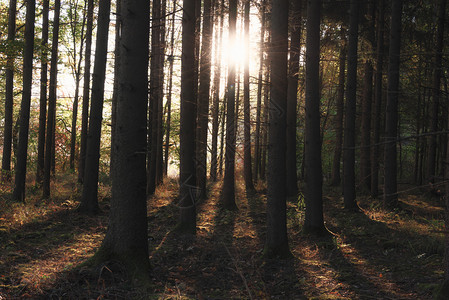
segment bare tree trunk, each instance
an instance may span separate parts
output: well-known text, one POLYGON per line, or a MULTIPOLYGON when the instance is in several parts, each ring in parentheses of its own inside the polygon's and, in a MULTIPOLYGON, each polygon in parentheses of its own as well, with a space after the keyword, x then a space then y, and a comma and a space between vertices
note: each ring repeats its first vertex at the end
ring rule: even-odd
POLYGON ((95 58, 92 87, 92 96, 89 120, 89 131, 87 143, 86 160, 83 189, 79 211, 91 214, 97 214, 99 210, 98 203, 98 184, 99 170, 100 148, 101 137, 102 117, 104 98, 104 91, 108 41, 108 36, 110 16, 110 0, 100 0, 99 4, 98 23, 95 58))
POLYGON ((52 155, 55 128, 55 115, 57 95, 57 71, 59 31, 60 5, 60 0, 56 0, 55 5, 55 12, 53 26, 53 34, 51 55, 50 76, 49 95, 48 106, 47 127, 45 149, 44 179, 43 184, 43 197, 46 198, 50 196, 50 181, 51 173, 52 155))
POLYGON ((355 183, 355 132, 356 110, 357 71, 357 60, 358 56, 357 52, 358 40, 358 36, 359 0, 351 0, 350 9, 350 22, 348 46, 348 68, 347 75, 346 98, 346 106, 344 132, 344 149, 343 153, 344 157, 344 197, 345 209, 352 210, 357 210, 355 183))
POLYGON ((217 172, 218 156, 217 158, 218 142, 219 118, 219 105, 221 73, 221 51, 223 27, 223 6, 224 0, 221 0, 221 5, 217 0, 217 11, 219 12, 216 17, 219 17, 219 21, 216 21, 215 32, 215 64, 213 84, 213 96, 212 119, 212 135, 211 158, 210 177, 213 182, 217 181, 217 172))
POLYGON ((49 0, 43 0, 42 23, 42 38, 41 45, 42 49, 41 56, 41 69, 40 84, 39 119, 39 125, 37 155, 37 159, 36 182, 41 183, 43 179, 44 173, 44 163, 45 141, 46 118, 47 110, 47 100, 48 68, 48 49, 47 51, 48 44, 49 22, 49 0))
POLYGON ((264 256, 269 257, 287 257, 291 256, 288 244, 286 217, 286 152, 287 140, 286 135, 287 117, 288 63, 288 14, 289 12, 287 0, 273 0, 271 24, 272 40, 272 46, 270 47, 271 75, 271 88, 269 126, 268 169, 267 183, 268 187, 267 196, 267 235, 264 248, 264 256))
MULTIPOLYGON (((439 101, 440 95, 440 89, 442 69, 442 56, 444 37, 444 26, 446 10, 446 0, 439 0, 437 10, 438 14, 436 38, 436 43, 434 61, 433 83, 432 94, 432 106, 430 120, 430 133, 436 133, 438 130, 438 119, 440 107, 439 101)), ((426 180, 433 183, 435 180, 436 170, 437 136, 434 134, 429 135, 429 145, 427 161, 427 176, 426 180)))
POLYGON ((168 74, 169 79, 167 99, 167 106, 166 129, 165 143, 164 156, 165 160, 164 165, 164 172, 167 176, 168 168, 169 153, 170 141, 171 119, 171 110, 173 79, 173 74, 174 52, 174 38, 175 20, 177 7, 177 1, 175 0, 173 2, 173 8, 171 24, 170 52, 168 59, 169 59, 169 76, 168 74))
POLYGON ((35 1, 28 0, 26 6, 25 37, 25 46, 23 60, 23 84, 22 99, 20 111, 20 126, 18 147, 17 160, 15 171, 15 176, 13 196, 13 200, 24 202, 25 198, 26 169, 27 165, 27 157, 28 139, 30 112, 33 65, 32 67, 34 44, 34 33, 35 11, 35 1))
POLYGON ((119 91, 117 106, 117 116, 116 137, 114 145, 114 151, 115 158, 112 185, 112 196, 108 230, 96 257, 100 260, 120 261, 126 269, 127 273, 132 275, 133 279, 140 279, 139 284, 148 280, 150 270, 148 244, 148 228, 146 200, 146 177, 145 158, 147 138, 146 126, 147 120, 148 94, 148 86, 147 82, 148 74, 149 15, 150 1, 122 1, 122 26, 121 49, 125 49, 120 54, 119 91))
POLYGON ((322 186, 321 133, 320 135, 320 94, 319 65, 320 55, 320 20, 321 0, 316 1, 308 1, 307 14, 306 60, 306 102, 305 102, 307 114, 306 115, 305 158, 305 181, 306 185, 305 196, 306 211, 304 225, 304 230, 321 236, 325 231, 323 213, 322 186))
POLYGON ((9 44, 7 55, 7 61, 5 73, 5 114, 3 142, 2 167, 2 172, 1 177, 9 181, 11 177, 10 170, 11 172, 11 154, 12 144, 13 122, 14 82, 14 59, 12 47, 12 43, 15 39, 16 25, 16 12, 17 0, 10 0, 8 15, 8 33, 7 40, 9 44))
POLYGON ((383 52, 384 42, 384 24, 385 4, 385 0, 379 0, 379 10, 377 22, 376 70, 375 75, 375 98, 373 110, 372 140, 371 159, 371 195, 374 199, 378 196, 379 174, 379 161, 380 149, 378 144, 380 139, 381 117, 383 87, 383 82, 382 78, 384 54, 383 52))
MULTIPOLYGON (((70 170, 75 170, 76 146, 76 135, 77 129, 76 127, 78 115, 79 89, 81 77, 81 66, 83 59, 83 55, 85 27, 86 19, 85 8, 84 6, 83 13, 82 27, 81 31, 80 44, 79 58, 76 64, 76 58, 77 54, 76 49, 76 34, 77 36, 76 28, 78 20, 70 19, 70 24, 72 33, 74 50, 73 54, 74 62, 74 67, 73 71, 75 72, 75 93, 72 112, 71 141, 70 139, 70 153, 69 164, 70 170)), ((70 5, 70 11, 71 9, 70 17, 74 16, 73 9, 78 9, 78 7, 73 8, 71 3, 70 5)))
POLYGON ((207 143, 208 129, 209 107, 210 82, 211 78, 211 66, 212 44, 212 7, 211 0, 204 0, 204 6, 202 30, 202 40, 201 53, 199 85, 198 101, 197 132, 196 158, 197 170, 197 183, 199 190, 199 198, 207 198, 207 192, 206 188, 207 180, 207 143))
POLYGON ((287 125, 287 150, 286 154, 287 190, 287 197, 291 197, 296 196, 298 192, 297 173, 297 166, 296 151, 297 147, 296 142, 296 129, 298 89, 300 52, 301 28, 301 16, 302 0, 297 0, 292 2, 291 20, 292 20, 290 35, 290 52, 288 76, 287 125))
POLYGON ((398 113, 399 85, 400 46, 401 42, 401 26, 402 4, 402 0, 393 0, 392 3, 390 35, 389 61, 388 68, 388 89, 386 109, 386 124, 385 141, 386 141, 384 157, 384 170, 385 174, 384 179, 384 195, 383 199, 386 207, 393 208, 398 207, 397 183, 397 147, 396 143, 397 139, 398 113))
POLYGON ((91 76, 90 72, 91 66, 91 52, 93 20, 94 0, 88 0, 87 18, 86 31, 86 47, 85 51, 84 72, 83 94, 82 109, 82 123, 80 145, 80 153, 78 171, 78 182, 82 184, 84 177, 85 166, 87 143, 87 137, 89 117, 89 108, 90 86, 90 80, 91 76))
MULTIPOLYGON (((235 201, 235 152, 236 147, 235 134, 236 130, 235 117, 235 70, 236 66, 234 62, 230 62, 228 68, 227 97, 226 131, 226 142, 225 165, 225 171, 222 194, 223 206, 227 209, 233 210, 237 209, 235 201)), ((229 0, 229 38, 231 44, 235 43, 236 35, 237 2, 239 0, 229 0)))
POLYGON ((195 64, 195 47, 192 47, 192 42, 195 38, 195 30, 196 24, 195 7, 198 0, 184 0, 183 4, 182 47, 181 88, 181 109, 180 132, 180 182, 179 199, 180 217, 178 229, 183 232, 195 234, 196 230, 196 168, 194 159, 195 151, 196 108, 196 95, 197 83, 194 76, 195 64))
POLYGON ((339 59, 339 80, 337 93, 337 97, 335 123, 335 136, 336 134, 334 153, 332 169, 331 181, 331 185, 335 186, 339 185, 341 181, 340 168, 342 150, 343 134, 343 124, 344 104, 345 82, 345 75, 346 55, 347 51, 346 44, 346 34, 344 29, 342 27, 341 34, 341 40, 339 59))
POLYGON ((260 144, 261 126, 262 96, 263 81, 263 77, 264 55, 265 23, 266 5, 265 0, 262 0, 261 7, 260 6, 261 21, 259 55, 259 62, 258 85, 257 101, 256 120, 255 148, 255 155, 254 172, 255 180, 258 181, 260 177, 259 174, 261 162, 261 146, 260 144))

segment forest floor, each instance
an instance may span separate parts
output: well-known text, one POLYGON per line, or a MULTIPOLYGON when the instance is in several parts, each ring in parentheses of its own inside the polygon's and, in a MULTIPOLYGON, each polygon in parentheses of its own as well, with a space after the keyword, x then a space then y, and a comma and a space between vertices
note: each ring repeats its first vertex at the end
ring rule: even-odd
POLYGON ((213 185, 208 199, 198 205, 197 237, 187 242, 170 233, 177 221, 178 209, 176 201, 177 185, 174 180, 167 180, 148 201, 150 260, 152 266, 151 281, 145 290, 132 288, 119 264, 110 263, 92 272, 78 266, 94 254, 106 231, 110 192, 108 185, 100 184, 100 202, 102 213, 95 217, 80 215, 76 210, 78 194, 75 177, 67 174, 57 178, 53 187, 53 198, 40 201, 38 188, 30 188, 27 204, 12 203, 9 199, 11 191, 8 186, 0 186, 0 299, 36 298, 53 299, 296 299, 430 299, 434 290, 443 279, 442 262, 444 247, 442 230, 444 226, 442 202, 423 191, 415 189, 400 195, 402 210, 391 212, 383 210, 380 201, 361 196, 357 199, 362 210, 359 214, 344 211, 339 189, 324 187, 324 198, 326 226, 335 235, 330 238, 318 238, 302 234, 301 229, 303 218, 303 202, 295 199, 288 202, 288 226, 290 247, 294 258, 286 260, 267 260, 262 258, 266 221, 266 196, 262 193, 246 196, 242 180, 237 181, 236 192, 238 211, 226 211, 220 208, 220 182, 213 185))

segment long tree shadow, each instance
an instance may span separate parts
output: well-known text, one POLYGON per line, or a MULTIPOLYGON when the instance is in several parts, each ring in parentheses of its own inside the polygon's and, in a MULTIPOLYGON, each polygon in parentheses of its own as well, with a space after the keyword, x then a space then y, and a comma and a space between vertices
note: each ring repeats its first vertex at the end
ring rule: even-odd
POLYGON ((0 231, 0 274, 4 274, 0 278, 0 294, 10 295, 11 298, 38 293, 53 285, 57 280, 60 272, 66 268, 66 264, 70 265, 76 263, 92 254, 92 250, 105 231, 106 218, 104 214, 96 217, 81 215, 72 207, 67 207, 48 214, 14 229, 0 231), (76 249, 80 245, 85 246, 81 249, 76 249), (74 253, 77 251, 85 251, 82 253, 74 253))
POLYGON ((443 252, 443 240, 436 240, 428 234, 411 230, 411 228, 400 226, 401 217, 393 213, 389 215, 393 220, 390 224, 373 219, 364 212, 356 214, 352 214, 342 210, 342 205, 333 201, 327 201, 328 213, 334 215, 333 222, 331 229, 338 232, 343 238, 343 244, 334 251, 329 261, 336 270, 340 270, 340 277, 349 284, 352 290, 361 297, 365 297, 369 292, 365 290, 377 290, 377 296, 395 298, 408 297, 425 299, 431 296, 431 291, 419 289, 419 285, 423 286, 438 282, 441 276, 436 276, 434 272, 435 260, 440 260, 443 252), (417 283, 416 277, 420 278, 417 283))

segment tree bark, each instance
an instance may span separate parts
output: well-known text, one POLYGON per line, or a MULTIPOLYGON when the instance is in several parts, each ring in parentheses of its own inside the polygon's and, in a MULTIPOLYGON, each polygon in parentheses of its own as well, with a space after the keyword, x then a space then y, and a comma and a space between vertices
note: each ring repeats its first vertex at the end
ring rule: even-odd
POLYGON ((291 256, 288 244, 286 217, 286 139, 287 116, 288 62, 288 17, 289 9, 287 0, 273 0, 272 5, 271 30, 272 34, 272 44, 269 55, 271 64, 271 89, 269 123, 268 170, 267 183, 268 188, 267 195, 267 235, 264 250, 264 256, 269 257, 287 257, 291 256))
POLYGON ((78 172, 78 182, 82 183, 84 179, 85 164, 86 156, 89 115, 90 82, 91 75, 90 71, 91 67, 91 48, 92 40, 93 20, 94 0, 88 0, 87 20, 86 29, 86 47, 85 51, 83 91, 82 112, 81 139, 80 137, 80 150, 78 172))
POLYGON ((13 42, 15 38, 16 26, 16 12, 17 0, 10 0, 9 4, 8 19, 8 34, 7 38, 8 44, 7 60, 5 74, 5 114, 4 129, 3 142, 2 165, 2 178, 9 181, 11 177, 11 156, 12 144, 13 122, 13 113, 14 91, 14 57, 13 42))
POLYGON ((320 235, 325 232, 323 213, 322 186, 321 140, 320 127, 320 82, 319 78, 320 60, 320 21, 321 1, 308 0, 307 15, 306 57, 306 109, 305 163, 305 181, 306 185, 305 194, 305 201, 306 209, 304 225, 304 231, 320 235))
POLYGON ((379 168, 379 155, 380 149, 378 144, 380 140, 381 116, 383 85, 383 78, 382 80, 384 55, 383 51, 384 43, 384 24, 385 4, 385 0, 379 0, 379 10, 377 22, 377 35, 376 58, 375 87, 375 98, 373 110, 372 140, 371 163, 371 195, 374 199, 378 196, 379 168))
POLYGON ((41 69, 40 84, 39 117, 38 145, 37 150, 37 161, 36 178, 36 182, 41 183, 44 175, 45 137, 46 124, 47 104, 48 65, 48 44, 49 22, 49 0, 43 0, 42 23, 42 38, 41 45, 42 49, 41 56, 41 69))
POLYGON ((346 92, 346 105, 344 129, 344 149, 343 153, 344 157, 344 181, 343 188, 345 209, 352 210, 357 210, 355 183, 355 140, 356 102, 357 80, 357 61, 358 55, 357 51, 358 43, 359 0, 351 0, 350 5, 350 21, 348 47, 348 66, 346 92))
POLYGON ((219 101, 220 93, 221 71, 221 51, 223 27, 223 14, 224 0, 222 0, 220 5, 217 0, 217 8, 219 20, 217 23, 218 26, 215 26, 215 64, 213 84, 213 96, 212 119, 212 138, 211 155, 210 178, 213 182, 217 181, 218 147, 219 116, 220 110, 219 108, 220 104, 220 99, 219 101))
POLYGON ((249 62, 250 58, 249 54, 250 48, 250 34, 249 30, 250 24, 250 1, 246 0, 244 10, 244 26, 246 46, 246 53, 244 69, 244 176, 246 191, 248 193, 254 193, 255 191, 253 180, 252 167, 251 144, 251 112, 250 101, 249 62))
MULTIPOLYGON (((235 138, 236 127, 235 120, 235 72, 236 66, 234 62, 230 61, 228 67, 227 98, 226 130, 226 141, 225 164, 225 172, 223 186, 223 193, 222 195, 223 205, 226 209, 233 210, 237 209, 237 206, 235 202, 235 148, 236 143, 235 138)), ((237 0, 229 0, 229 38, 231 45, 235 43, 236 35, 237 0)))
POLYGON ((287 103, 287 137, 286 168, 287 176, 286 180, 287 186, 287 197, 296 197, 298 190, 297 176, 296 141, 296 129, 298 88, 299 72, 301 29, 301 16, 302 0, 292 1, 292 8, 291 19, 292 21, 290 35, 290 49, 288 82, 287 103))
MULTIPOLYGON (((108 230, 102 244, 95 257, 101 260, 118 260, 124 264, 129 274, 143 281, 149 280, 148 276, 150 271, 148 245, 146 195, 146 152, 147 134, 146 130, 148 99, 148 87, 147 83, 148 73, 149 17, 150 1, 122 1, 122 28, 119 81, 119 93, 118 97, 116 137, 114 147, 115 160, 112 175, 112 196, 108 230)), ((106 17, 105 13, 102 17, 106 17)))
POLYGON ((152 6, 151 41, 150 70, 150 88, 149 109, 150 111, 149 116, 150 128, 149 132, 150 146, 149 144, 148 167, 147 190, 148 195, 154 194, 156 188, 157 160, 158 142, 159 116, 160 100, 159 98, 161 94, 160 89, 162 88, 163 84, 160 77, 161 59, 161 49, 160 45, 161 37, 161 0, 154 0, 152 6))
POLYGON ((198 124, 197 129, 196 159, 197 177, 197 183, 199 191, 199 198, 207 198, 206 182, 207 184, 207 139, 208 129, 209 107, 210 82, 211 76, 211 65, 212 43, 212 11, 211 0, 204 0, 204 7, 202 28, 202 41, 201 52, 199 86, 198 101, 198 113, 197 120, 198 124))
POLYGON ((396 144, 397 138, 398 114, 399 84, 400 47, 401 41, 401 26, 402 4, 402 0, 393 0, 392 4, 390 34, 389 62, 388 67, 388 90, 386 108, 386 116, 385 141, 386 141, 384 157, 384 195, 383 199, 386 207, 393 208, 398 207, 397 183, 397 148, 396 144))
POLYGON ((85 170, 81 203, 78 211, 90 214, 97 214, 99 210, 98 203, 98 188, 99 166, 100 152, 102 117, 104 97, 104 91, 108 41, 108 36, 110 16, 110 0, 100 0, 99 4, 98 23, 95 58, 92 87, 92 96, 89 120, 89 130, 87 142, 85 170))
POLYGON ((341 34, 341 41, 339 57, 339 81, 338 85, 336 106, 335 125, 335 136, 336 134, 335 142, 333 162, 332 166, 331 185, 337 186, 341 183, 340 167, 342 151, 343 133, 343 124, 344 104, 345 82, 345 75, 346 55, 347 51, 346 44, 346 34, 344 29, 342 27, 341 34))
MULTIPOLYGON (((437 22, 436 43, 434 61, 433 83, 432 92, 432 104, 430 120, 430 133, 436 133, 438 130, 438 121, 440 106, 439 102, 440 94, 440 88, 442 69, 442 56, 444 37, 444 26, 446 10, 446 0, 439 0, 437 6, 438 17, 437 22)), ((429 137, 429 144, 427 162, 427 181, 432 183, 435 181, 436 169, 437 143, 437 138, 436 134, 431 134, 429 137)))
POLYGON ((35 5, 35 1, 28 0, 26 6, 25 37, 25 47, 23 59, 23 84, 22 99, 20 111, 20 126, 18 146, 17 161, 15 172, 15 176, 13 196, 13 200, 24 202, 25 200, 25 188, 26 176, 27 158, 28 138, 30 113, 31 95, 33 68, 32 64, 33 60, 34 40, 35 5))
POLYGON ((180 143, 180 183, 179 198, 180 218, 178 228, 181 232, 195 234, 196 230, 196 168, 194 158, 195 150, 196 110, 196 96, 197 83, 194 78, 195 60, 195 47, 192 47, 192 42, 195 38, 195 24, 196 20, 195 13, 196 0, 184 0, 183 4, 182 33, 181 84, 181 98, 180 143))
POLYGON ((257 99, 256 118, 256 124, 255 147, 255 152, 254 175, 257 182, 261 176, 259 176, 261 161, 261 146, 260 144, 261 126, 262 96, 262 89, 264 84, 263 79, 264 53, 265 31, 265 23, 266 7, 265 0, 262 0, 260 9, 261 19, 260 39, 259 54, 259 62, 258 85, 257 99))

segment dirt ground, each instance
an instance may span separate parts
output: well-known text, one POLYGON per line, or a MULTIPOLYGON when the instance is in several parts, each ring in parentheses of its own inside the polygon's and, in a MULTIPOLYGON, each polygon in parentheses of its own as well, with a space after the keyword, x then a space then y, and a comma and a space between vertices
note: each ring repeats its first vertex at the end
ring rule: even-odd
POLYGON ((198 204, 197 235, 193 240, 185 240, 171 233, 177 221, 177 183, 169 179, 148 202, 148 219, 151 271, 151 283, 144 288, 133 288, 120 264, 111 262, 92 271, 78 266, 94 254, 106 231, 110 191, 108 185, 100 185, 102 213, 94 218, 76 213, 76 187, 69 175, 55 182, 53 198, 45 201, 39 200, 38 191, 32 191, 27 204, 11 203, 8 199, 9 189, 3 186, 0 192, 0 203, 3 208, 0 212, 0 299, 38 298, 49 299, 430 299, 434 290, 443 279, 442 262, 444 246, 442 201, 417 188, 400 194, 402 209, 395 212, 384 211, 380 201, 366 197, 358 197, 361 213, 343 211, 343 202, 338 189, 324 188, 325 218, 327 227, 334 235, 325 239, 304 235, 301 230, 304 215, 302 199, 289 199, 288 204, 288 219, 289 241, 293 258, 285 260, 267 260, 262 258, 266 221, 265 203, 267 197, 262 193, 246 196, 242 180, 237 181, 236 192, 238 211, 226 211, 220 208, 220 182, 210 186, 209 199, 198 204))

